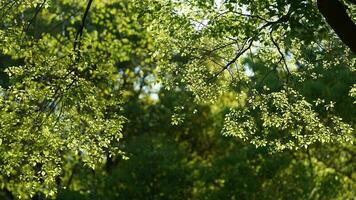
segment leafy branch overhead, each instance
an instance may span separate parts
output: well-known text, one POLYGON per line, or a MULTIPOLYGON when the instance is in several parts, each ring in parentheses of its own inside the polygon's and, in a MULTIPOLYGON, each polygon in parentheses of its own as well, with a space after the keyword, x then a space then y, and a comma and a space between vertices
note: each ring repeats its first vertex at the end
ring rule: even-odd
MULTIPOLYGON (((310 1, 279 1, 275 2, 265 1, 254 2, 240 1, 226 1, 222 3, 174 2, 172 8, 176 12, 170 17, 159 16, 156 29, 161 41, 157 44, 158 51, 157 58, 162 64, 160 70, 162 80, 170 87, 183 86, 194 94, 197 102, 215 102, 227 93, 233 92, 236 99, 226 119, 224 134, 239 137, 258 146, 267 147, 272 151, 282 151, 286 149, 298 149, 322 142, 353 142, 354 121, 346 119, 342 114, 329 109, 327 103, 320 105, 318 100, 336 102, 336 108, 340 99, 328 96, 326 92, 333 86, 328 84, 332 82, 342 82, 345 92, 341 95, 347 98, 351 86, 338 76, 329 76, 336 71, 342 71, 350 77, 354 76, 354 55, 341 44, 328 28, 319 12, 326 16, 326 20, 345 44, 353 50, 352 45, 356 38, 350 35, 356 35, 355 26, 346 12, 344 5, 337 1, 319 1, 318 8, 310 1), (311 85, 315 85, 315 93, 307 90, 311 85), (290 107, 276 108, 283 102, 290 107), (338 10, 329 10, 324 7, 332 7, 338 10), (337 24, 330 21, 331 17, 337 24), (297 125, 299 120, 303 124, 297 125), (170 57, 169 63, 166 57, 170 57), (296 98, 301 99, 294 102, 296 98), (281 121, 282 125, 276 121, 281 121)), ((353 108, 351 101, 345 99, 349 107, 353 108)), ((353 114, 355 109, 349 109, 353 114)))
POLYGON ((356 2, 352 0, 215 0, 211 1, 193 0, 186 1, 168 0, 9 0, 0 2, 0 146, 0 199, 52 199, 74 193, 84 199, 231 199, 237 198, 254 199, 349 199, 355 196, 351 188, 355 186, 354 161, 356 76, 356 2))

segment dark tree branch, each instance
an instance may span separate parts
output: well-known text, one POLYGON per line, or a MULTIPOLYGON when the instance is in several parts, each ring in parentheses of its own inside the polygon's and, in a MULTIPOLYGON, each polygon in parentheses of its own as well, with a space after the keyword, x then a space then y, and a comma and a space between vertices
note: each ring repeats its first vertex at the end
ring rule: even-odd
POLYGON ((281 50, 277 42, 274 40, 273 35, 273 31, 270 32, 270 37, 273 44, 277 49, 281 57, 281 61, 283 61, 284 66, 287 73, 287 83, 289 79, 289 77, 291 74, 286 61, 284 54, 281 50))
POLYGON ((80 25, 75 36, 74 47, 73 46, 74 50, 74 51, 78 51, 79 47, 80 47, 80 43, 79 42, 83 33, 84 28, 86 20, 88 14, 93 1, 94 0, 89 0, 87 4, 86 9, 82 18, 81 24, 80 25))
POLYGON ((259 32, 260 31, 266 28, 267 27, 273 26, 277 24, 288 22, 291 14, 292 12, 292 11, 290 8, 287 13, 275 21, 269 21, 261 27, 259 28, 259 32))
MULTIPOLYGON (((51 101, 46 104, 40 109, 38 114, 36 118, 35 117, 35 122, 39 120, 40 114, 40 113, 49 108, 49 110, 47 114, 46 114, 44 118, 46 119, 51 114, 52 114, 58 105, 62 100, 66 92, 67 91, 75 84, 78 79, 74 78, 71 82, 70 84, 66 85, 63 89, 63 91, 59 86, 56 90, 54 94, 51 99, 53 99, 53 101, 51 101)), ((64 79, 74 72, 76 72, 75 64, 79 61, 80 53, 80 40, 83 33, 84 28, 86 19, 93 1, 94 0, 89 0, 87 4, 86 9, 82 18, 81 24, 78 29, 75 36, 75 39, 73 47, 73 51, 77 53, 77 57, 75 59, 74 63, 69 67, 73 68, 65 75, 64 79)), ((35 128, 40 129, 45 121, 46 120, 43 120, 39 122, 39 126, 37 123, 33 128, 35 128)), ((45 102, 45 100, 42 101, 45 102)))
POLYGON ((235 56, 235 57, 231 60, 218 72, 211 78, 207 81, 210 82, 212 80, 213 80, 219 76, 220 74, 226 70, 233 64, 237 61, 239 57, 243 55, 246 51, 250 49, 253 43, 253 39, 251 38, 250 37, 249 42, 247 41, 249 40, 246 40, 243 46, 240 50, 235 56), (247 47, 245 48, 244 48, 247 42, 248 42, 249 43, 247 47))
POLYGON ((29 22, 27 26, 24 30, 24 32, 28 32, 28 31, 30 27, 35 21, 38 15, 42 9, 45 4, 47 0, 44 0, 40 5, 39 3, 36 7, 36 10, 34 15, 29 22))
MULTIPOLYGON (((342 3, 338 0, 317 0, 317 4, 318 8, 321 13, 325 18, 327 22, 343 42, 345 44, 356 54, 356 25, 348 15, 345 8, 344 4, 342 3)), ((352 3, 356 3, 356 1, 354 0, 352 2, 352 3)))

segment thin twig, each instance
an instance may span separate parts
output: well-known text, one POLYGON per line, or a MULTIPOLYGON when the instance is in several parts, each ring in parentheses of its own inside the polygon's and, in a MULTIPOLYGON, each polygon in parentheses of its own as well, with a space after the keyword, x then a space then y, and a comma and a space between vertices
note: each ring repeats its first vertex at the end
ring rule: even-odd
POLYGON ((26 27, 23 31, 21 35, 29 31, 30 26, 34 23, 38 15, 42 9, 45 4, 47 0, 44 0, 42 3, 37 5, 35 9, 36 10, 35 13, 31 19, 26 27))
POLYGON ((238 58, 242 55, 248 50, 249 50, 253 43, 253 39, 249 38, 251 39, 249 39, 244 42, 244 44, 240 50, 231 61, 227 63, 224 67, 211 78, 207 81, 210 82, 212 80, 214 80, 216 78, 223 72, 227 69, 238 60, 238 58), (248 41, 249 40, 249 44, 245 49, 244 47, 248 41))
POLYGON ((89 0, 87 4, 86 9, 83 16, 80 26, 78 28, 77 32, 75 36, 74 46, 73 47, 74 51, 78 51, 80 47, 80 40, 82 36, 86 20, 88 14, 93 1, 94 0, 89 0))
POLYGON ((281 57, 284 64, 284 66, 287 72, 287 82, 289 81, 289 77, 291 74, 289 69, 287 65, 287 63, 285 57, 276 41, 274 40, 273 35, 273 29, 270 33, 270 37, 272 42, 277 49, 281 57))

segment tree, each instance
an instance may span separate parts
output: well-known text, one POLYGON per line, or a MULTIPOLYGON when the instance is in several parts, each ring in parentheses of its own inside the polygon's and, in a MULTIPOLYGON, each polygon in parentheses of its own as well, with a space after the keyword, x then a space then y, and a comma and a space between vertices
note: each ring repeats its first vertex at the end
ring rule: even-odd
POLYGON ((120 1, 91 1, 10 0, 0 2, 0 13, 4 22, 0 27, 0 65, 1 69, 0 120, 0 198, 43 199, 47 198, 72 199, 295 199, 353 199, 355 183, 354 163, 355 107, 355 56, 345 45, 353 51, 353 37, 347 36, 353 28, 354 4, 336 1, 318 1, 319 9, 311 0, 207 1, 172 1, 168 0, 120 1), (342 16, 348 26, 339 26, 332 21, 334 14, 342 16), (340 11, 332 14, 326 8, 333 2, 340 11), (338 37, 330 30, 327 23, 334 29, 338 37), (349 6, 347 12, 341 5, 349 6), (220 132, 229 137, 221 137, 220 132))
MULTIPOLYGON (((1 89, 0 155, 1 171, 0 179, 4 187, 16 197, 29 198, 37 194, 48 196, 53 196, 65 180, 61 178, 65 166, 76 161, 94 169, 108 157, 122 154, 116 144, 122 137, 122 125, 125 120, 121 114, 122 94, 118 87, 121 80, 117 67, 131 58, 131 44, 125 44, 125 39, 136 36, 132 29, 124 29, 125 33, 114 27, 103 26, 104 22, 116 14, 116 9, 126 4, 110 5, 104 2, 97 4, 91 9, 91 2, 53 1, 7 1, 1 3, 2 12, 4 20, 1 29, 1 54, 10 57, 17 65, 6 68, 9 80, 1 89), (121 37, 120 42, 113 42, 112 38, 121 37), (93 9, 98 15, 89 15, 93 9), (107 10, 111 10, 111 14, 106 14, 107 10), (82 17, 79 13, 84 13, 82 17)), ((135 51, 132 56, 141 52, 135 51)))

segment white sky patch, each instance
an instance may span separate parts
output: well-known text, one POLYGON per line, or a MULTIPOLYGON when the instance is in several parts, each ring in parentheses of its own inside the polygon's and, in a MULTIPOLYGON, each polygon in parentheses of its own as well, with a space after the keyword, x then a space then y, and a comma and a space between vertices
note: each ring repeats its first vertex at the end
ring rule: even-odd
POLYGON ((247 64, 244 65, 245 73, 248 77, 253 77, 255 74, 251 67, 247 64))
POLYGON ((203 29, 209 24, 209 20, 208 19, 204 19, 200 21, 194 21, 192 22, 195 30, 197 31, 201 31, 203 29))

